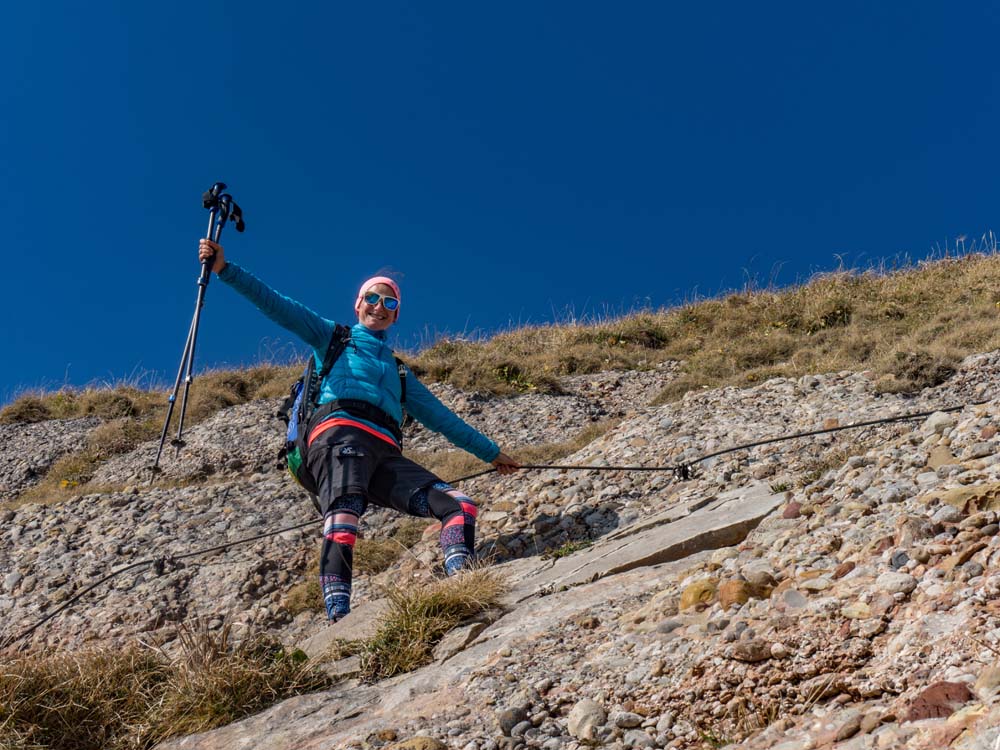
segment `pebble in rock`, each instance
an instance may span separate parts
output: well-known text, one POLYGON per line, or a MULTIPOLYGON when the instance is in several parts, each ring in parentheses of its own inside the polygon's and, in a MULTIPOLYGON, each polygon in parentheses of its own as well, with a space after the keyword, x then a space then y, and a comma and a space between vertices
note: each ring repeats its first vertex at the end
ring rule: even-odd
POLYGON ((771 646, 763 640, 757 639, 737 642, 732 648, 732 657, 740 661, 752 663, 763 661, 772 657, 772 653, 771 646))
POLYGON ((523 708, 518 706, 518 707, 507 708, 497 713, 497 721, 504 736, 511 736, 514 727, 528 719, 528 714, 523 708))
POLYGON ((783 659, 790 655, 790 649, 783 643, 779 642, 771 643, 770 652, 772 657, 776 659, 783 659))
POLYGON ((931 518, 934 523, 958 523, 964 518, 961 510, 950 505, 945 505, 935 511, 931 518))
POLYGON ((448 750, 448 746, 440 740, 431 737, 421 736, 399 742, 391 746, 389 750, 448 750))
POLYGON ((567 728, 571 736, 584 741, 593 741, 597 739, 598 729, 604 725, 607 720, 606 710, 598 703, 591 699, 583 699, 575 704, 567 718, 567 728))
POLYGON ((643 717, 638 714, 626 711, 616 711, 611 716, 611 723, 616 727, 625 729, 638 727, 643 721, 643 717))
POLYGON ((625 733, 624 740, 625 747, 656 747, 656 742, 646 732, 634 729, 625 733))
POLYGON ((905 594, 911 593, 917 587, 917 582, 915 578, 908 574, 896 572, 887 572, 880 575, 876 580, 875 584, 877 588, 890 594, 900 593, 905 594))

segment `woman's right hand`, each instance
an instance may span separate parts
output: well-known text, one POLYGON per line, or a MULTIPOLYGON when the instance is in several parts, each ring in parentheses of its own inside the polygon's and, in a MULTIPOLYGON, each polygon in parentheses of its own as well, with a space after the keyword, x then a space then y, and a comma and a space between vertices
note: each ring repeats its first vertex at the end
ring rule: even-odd
POLYGON ((203 263, 211 260, 214 254, 214 262, 211 270, 217 273, 221 272, 227 264, 224 255, 223 246, 204 238, 199 241, 199 260, 203 263))
POLYGON ((521 468, 521 464, 511 457, 501 451, 495 459, 491 462, 498 472, 502 475, 509 475, 515 473, 521 468))

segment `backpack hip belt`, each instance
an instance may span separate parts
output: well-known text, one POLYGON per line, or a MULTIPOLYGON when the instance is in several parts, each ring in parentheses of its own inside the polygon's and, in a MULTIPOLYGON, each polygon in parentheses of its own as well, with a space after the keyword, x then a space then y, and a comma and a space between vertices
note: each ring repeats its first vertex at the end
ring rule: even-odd
POLYGON ((389 432, 401 447, 403 440, 403 435, 400 427, 390 415, 378 407, 368 402, 354 399, 340 399, 320 405, 310 421, 306 434, 311 434, 313 429, 336 412, 341 411, 358 418, 368 421, 389 432))

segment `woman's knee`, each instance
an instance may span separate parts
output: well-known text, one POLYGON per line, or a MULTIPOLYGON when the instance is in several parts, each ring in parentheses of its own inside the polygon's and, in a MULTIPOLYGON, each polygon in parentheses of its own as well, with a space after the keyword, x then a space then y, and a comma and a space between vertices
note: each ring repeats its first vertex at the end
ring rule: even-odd
POLYGON ((343 496, 332 503, 330 508, 324 516, 324 536, 327 541, 351 547, 355 546, 357 537, 359 520, 365 509, 366 505, 365 498, 361 495, 352 494, 343 496))
POLYGON ((416 492, 410 500, 410 512, 414 515, 427 517, 432 516, 440 520, 444 520, 461 513, 466 523, 474 523, 478 512, 478 508, 472 499, 460 491, 443 482, 436 482, 416 492))

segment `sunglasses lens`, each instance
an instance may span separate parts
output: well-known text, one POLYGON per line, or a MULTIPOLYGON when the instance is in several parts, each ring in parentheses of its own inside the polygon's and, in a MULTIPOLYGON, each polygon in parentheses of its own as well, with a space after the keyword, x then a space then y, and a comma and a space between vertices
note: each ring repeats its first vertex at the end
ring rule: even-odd
POLYGON ((382 302, 383 306, 386 310, 391 312, 397 309, 399 305, 399 299, 389 296, 384 296, 374 292, 368 292, 363 296, 363 300, 368 304, 372 306, 377 306, 380 300, 382 302))

